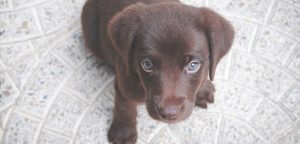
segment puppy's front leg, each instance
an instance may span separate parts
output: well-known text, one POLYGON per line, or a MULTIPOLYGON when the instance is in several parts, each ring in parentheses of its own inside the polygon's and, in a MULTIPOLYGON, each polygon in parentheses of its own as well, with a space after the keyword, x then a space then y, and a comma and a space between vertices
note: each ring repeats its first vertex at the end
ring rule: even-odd
POLYGON ((137 113, 136 106, 134 102, 130 100, 126 99, 123 98, 118 90, 117 86, 116 88, 115 103, 113 116, 113 120, 110 128, 108 132, 108 141, 114 144, 135 144, 137 139, 136 119, 137 113))
POLYGON ((213 103, 214 101, 214 94, 215 90, 214 86, 210 80, 205 80, 204 84, 203 85, 199 91, 197 92, 196 99, 196 105, 203 108, 207 108, 207 103, 210 102, 208 103, 213 103))

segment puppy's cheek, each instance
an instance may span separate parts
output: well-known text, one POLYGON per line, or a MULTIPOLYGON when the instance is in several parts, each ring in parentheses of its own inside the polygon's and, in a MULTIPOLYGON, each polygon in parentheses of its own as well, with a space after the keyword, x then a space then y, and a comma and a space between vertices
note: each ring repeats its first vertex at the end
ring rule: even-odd
POLYGON ((155 106, 154 102, 148 100, 147 102, 146 100, 146 107, 147 111, 150 116, 151 117, 156 120, 160 120, 160 118, 157 112, 156 105, 155 106))

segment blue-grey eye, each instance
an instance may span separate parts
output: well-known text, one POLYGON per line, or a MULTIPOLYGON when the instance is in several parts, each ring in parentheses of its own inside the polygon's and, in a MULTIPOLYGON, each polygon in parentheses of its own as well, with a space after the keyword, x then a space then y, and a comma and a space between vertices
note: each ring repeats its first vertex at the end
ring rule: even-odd
POLYGON ((144 71, 148 72, 152 72, 153 63, 152 62, 150 59, 147 58, 141 61, 141 67, 142 67, 144 71))
POLYGON ((197 61, 192 61, 187 65, 186 69, 187 73, 195 73, 200 69, 201 63, 197 61))

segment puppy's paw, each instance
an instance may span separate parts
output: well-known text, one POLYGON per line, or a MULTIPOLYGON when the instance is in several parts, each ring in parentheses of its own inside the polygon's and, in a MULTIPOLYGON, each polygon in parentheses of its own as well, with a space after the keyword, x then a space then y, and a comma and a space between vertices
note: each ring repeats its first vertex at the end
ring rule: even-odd
POLYGON ((111 144, 135 144, 137 139, 137 131, 135 126, 125 125, 121 123, 115 122, 113 122, 108 132, 108 139, 111 144))
POLYGON ((200 107, 205 108, 207 108, 207 103, 213 103, 214 101, 214 94, 215 90, 214 85, 210 82, 212 81, 206 80, 202 88, 198 92, 196 96, 196 102, 195 104, 200 107))
POLYGON ((214 92, 208 91, 204 91, 206 92, 198 92, 196 98, 196 105, 203 108, 207 108, 207 103, 213 103, 214 101, 214 92))

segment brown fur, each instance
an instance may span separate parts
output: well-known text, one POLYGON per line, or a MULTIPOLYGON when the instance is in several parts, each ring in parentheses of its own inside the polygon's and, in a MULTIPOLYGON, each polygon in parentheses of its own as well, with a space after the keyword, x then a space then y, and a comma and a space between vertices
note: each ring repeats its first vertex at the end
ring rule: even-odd
POLYGON ((88 0, 83 8, 82 17, 82 28, 86 47, 90 49, 96 56, 114 67, 116 76, 115 85, 116 94, 113 121, 109 130, 108 135, 109 141, 116 144, 130 143, 135 143, 137 138, 136 121, 136 105, 145 101, 149 115, 153 118, 157 120, 169 123, 173 123, 186 119, 191 113, 195 105, 206 108, 208 102, 213 103, 214 87, 212 83, 217 65, 223 56, 227 53, 231 46, 233 40, 234 34, 233 28, 228 21, 218 14, 207 8, 197 8, 184 5, 175 0, 88 0), (192 59, 196 59, 201 62, 200 70, 193 74, 186 73, 185 69, 187 65, 192 59), (141 68, 140 63, 143 58, 151 58, 154 64, 153 71, 149 74, 141 68))

